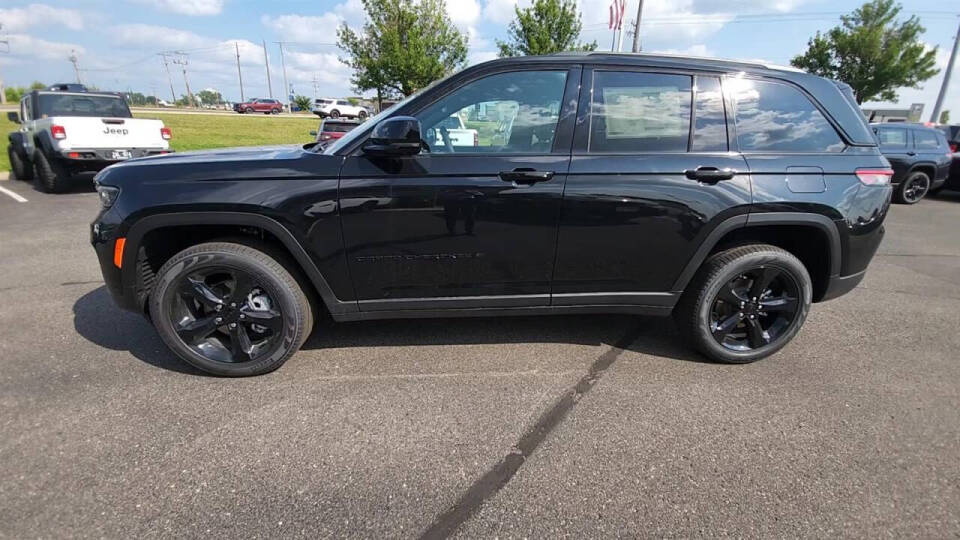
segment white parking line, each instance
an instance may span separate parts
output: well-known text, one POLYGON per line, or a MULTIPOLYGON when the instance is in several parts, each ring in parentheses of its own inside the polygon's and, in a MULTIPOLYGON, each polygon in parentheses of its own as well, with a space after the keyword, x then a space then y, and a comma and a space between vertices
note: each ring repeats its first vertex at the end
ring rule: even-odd
POLYGON ((20 195, 10 190, 0 186, 0 192, 8 195, 16 201, 23 203, 28 202, 28 200, 20 195))

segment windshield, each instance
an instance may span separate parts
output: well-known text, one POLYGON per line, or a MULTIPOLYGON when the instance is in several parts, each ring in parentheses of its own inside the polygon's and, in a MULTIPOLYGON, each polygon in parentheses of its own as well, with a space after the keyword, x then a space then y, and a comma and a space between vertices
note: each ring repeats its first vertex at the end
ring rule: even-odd
POLYGON ((362 128, 353 130, 339 139, 334 143, 323 148, 322 152, 329 155, 334 154, 341 149, 350 145, 356 140, 364 136, 381 120, 397 109, 407 104, 428 89, 433 87, 438 81, 435 82, 403 99, 399 102, 381 111, 362 124, 362 128))
POLYGON ((117 96, 105 96, 74 94, 39 94, 39 118, 58 116, 95 117, 109 117, 132 118, 132 115, 125 101, 117 96))

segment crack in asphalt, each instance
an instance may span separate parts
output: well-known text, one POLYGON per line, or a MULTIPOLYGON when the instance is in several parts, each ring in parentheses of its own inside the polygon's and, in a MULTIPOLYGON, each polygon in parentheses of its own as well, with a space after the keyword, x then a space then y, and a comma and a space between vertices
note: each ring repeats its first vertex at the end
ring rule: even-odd
POLYGON ((533 426, 521 436, 510 452, 471 485, 461 496, 456 503, 435 519, 421 535, 420 539, 427 540, 448 538, 480 508, 484 502, 493 496, 508 483, 524 463, 555 428, 566 418, 583 396, 591 390, 621 354, 625 350, 640 337, 642 328, 638 325, 627 332, 593 362, 588 371, 574 386, 566 390, 550 408, 541 415, 533 426))

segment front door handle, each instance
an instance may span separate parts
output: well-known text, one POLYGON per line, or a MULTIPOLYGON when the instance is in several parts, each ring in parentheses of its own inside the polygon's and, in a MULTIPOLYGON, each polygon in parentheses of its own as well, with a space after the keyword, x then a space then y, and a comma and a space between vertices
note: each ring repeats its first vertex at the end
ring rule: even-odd
POLYGON ((917 153, 913 151, 910 151, 906 152, 906 155, 911 156, 915 156, 916 154, 917 153))
POLYGON ((732 179, 736 173, 735 169, 726 168, 720 169, 716 167, 706 167, 702 166, 695 169, 688 169, 684 171, 686 177, 693 180, 697 180, 706 183, 715 183, 721 180, 725 180, 732 179))
POLYGON ((531 185, 540 182, 548 181, 554 176, 554 172, 550 171, 540 171, 530 168, 517 168, 510 171, 500 171, 499 176, 504 182, 512 182, 518 184, 531 185))

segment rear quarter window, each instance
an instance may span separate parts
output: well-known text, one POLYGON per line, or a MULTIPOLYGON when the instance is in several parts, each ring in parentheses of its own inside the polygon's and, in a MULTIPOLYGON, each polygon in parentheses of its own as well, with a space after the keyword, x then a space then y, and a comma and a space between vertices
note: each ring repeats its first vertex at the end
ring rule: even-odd
POLYGON ((758 151, 763 152, 807 153, 839 152, 845 149, 845 144, 833 127, 814 104, 799 90, 785 83, 731 77, 728 81, 736 103, 736 122, 738 143, 742 152, 758 151))

